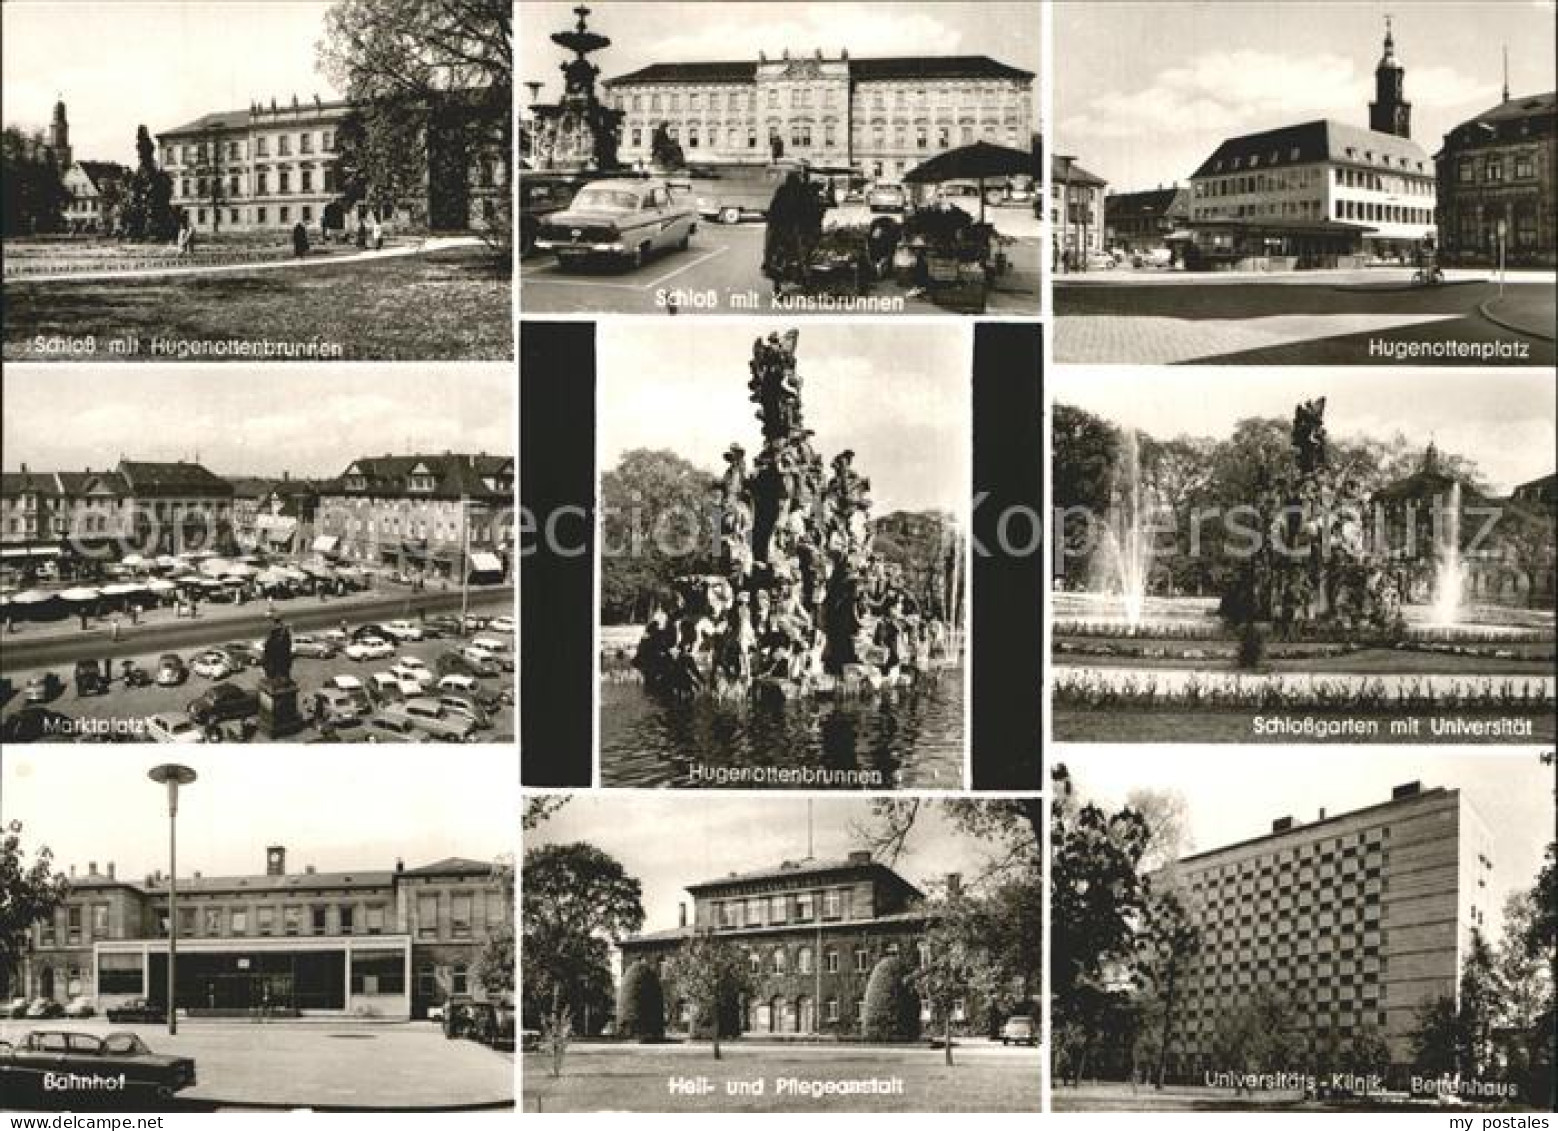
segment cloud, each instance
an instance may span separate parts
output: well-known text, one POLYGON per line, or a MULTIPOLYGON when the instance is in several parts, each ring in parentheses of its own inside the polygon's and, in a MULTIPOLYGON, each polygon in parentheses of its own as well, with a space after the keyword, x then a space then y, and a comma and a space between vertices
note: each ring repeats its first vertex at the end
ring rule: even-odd
MULTIPOLYGON (((1110 90, 1061 120, 1061 133, 1074 145, 1086 138, 1140 138, 1179 135, 1228 134, 1321 117, 1355 118, 1358 106, 1372 99, 1372 75, 1360 69, 1353 59, 1330 53, 1296 56, 1253 49, 1205 52, 1186 64, 1161 70, 1145 87, 1134 91, 1110 90)), ((1407 96, 1425 107, 1459 106, 1497 95, 1497 86, 1475 81, 1446 66, 1429 66, 1412 71, 1407 96)))

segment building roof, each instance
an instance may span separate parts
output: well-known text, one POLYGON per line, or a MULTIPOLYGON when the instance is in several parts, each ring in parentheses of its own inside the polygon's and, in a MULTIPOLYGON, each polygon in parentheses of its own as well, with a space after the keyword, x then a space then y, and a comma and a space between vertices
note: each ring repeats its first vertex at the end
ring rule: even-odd
POLYGON ((450 499, 465 497, 481 499, 509 499, 512 490, 503 481, 513 479, 513 460, 509 457, 482 453, 472 454, 443 453, 439 455, 372 456, 355 459, 340 476, 321 487, 321 493, 357 497, 393 497, 408 496, 450 499), (434 476, 435 484, 431 491, 410 491, 410 475, 420 465, 434 476), (365 480, 363 487, 348 486, 354 473, 365 480))
POLYGON ((494 869, 492 863, 457 857, 449 857, 431 864, 405 870, 404 874, 422 876, 447 875, 477 875, 484 876, 491 875, 494 869))
POLYGON ((1254 172, 1322 162, 1427 174, 1431 169, 1428 156, 1420 146, 1408 139, 1325 118, 1225 139, 1192 175, 1192 179, 1238 172, 1254 172))
MULTIPOLYGON (((178 879, 179 895, 225 892, 265 892, 351 888, 387 888, 394 882, 395 873, 386 869, 347 872, 291 872, 280 875, 262 874, 211 877, 190 875, 178 879)), ((165 877, 144 886, 148 892, 157 893, 167 890, 168 885, 165 877)))
POLYGON ((787 861, 777 866, 741 873, 732 873, 727 876, 686 885, 685 890, 692 894, 715 892, 765 880, 852 874, 878 876, 900 886, 916 897, 923 894, 895 871, 863 853, 841 859, 793 862, 787 861))
POLYGON ((1449 150, 1471 149, 1526 140, 1533 136, 1550 135, 1558 131, 1558 92, 1551 92, 1508 99, 1453 127, 1444 137, 1444 149, 1449 150))
MULTIPOLYGON (((847 58, 826 61, 848 63, 851 78, 857 81, 880 81, 910 79, 934 79, 941 80, 1002 78, 1032 80, 1034 73, 1005 64, 983 55, 960 56, 903 56, 872 58, 847 58)), ((659 83, 674 84, 755 82, 759 64, 756 60, 655 63, 624 75, 604 80, 604 86, 632 83, 659 83)))
POLYGON ((89 471, 46 472, 20 471, 0 474, 0 496, 16 496, 25 492, 55 496, 72 497, 88 494, 111 494, 117 496, 128 494, 128 485, 120 473, 113 470, 89 471))
POLYGON ((1536 495, 1547 498, 1552 498, 1558 491, 1558 473, 1553 473, 1517 485, 1511 494, 1515 496, 1526 495, 1536 495))
POLYGON ((1102 187, 1108 183, 1106 179, 1085 169, 1072 158, 1068 158, 1063 155, 1051 155, 1051 184, 1087 185, 1102 187))
POLYGON ((56 473, 24 470, 20 471, 0 473, 0 496, 11 497, 27 493, 57 495, 62 493, 56 473))
POLYGON ((319 113, 346 109, 351 104, 344 100, 317 100, 311 99, 287 103, 257 104, 248 108, 212 112, 179 126, 158 132, 159 138, 206 134, 217 132, 245 130, 253 125, 270 126, 283 126, 291 122, 301 121, 319 113))
POLYGON ((1141 191, 1111 193, 1105 197, 1105 213, 1108 218, 1145 218, 1166 216, 1175 199, 1183 190, 1175 187, 1141 191))
POLYGON ((232 485, 200 464, 186 461, 140 461, 120 460, 119 470, 126 482, 130 493, 136 496, 177 495, 207 495, 230 498, 233 493, 232 485))
POLYGON ((130 176, 130 171, 127 167, 110 162, 80 160, 75 163, 87 177, 94 187, 101 189, 107 183, 124 180, 130 176))
MULTIPOLYGON (((738 941, 744 938, 758 937, 771 932, 792 933, 801 930, 813 932, 818 928, 845 930, 888 924, 925 922, 931 914, 921 907, 907 910, 874 916, 867 919, 844 919, 807 923, 775 924, 753 928, 723 929, 715 933, 722 939, 738 941)), ((696 932, 694 927, 686 926, 643 933, 626 938, 618 944, 622 947, 668 942, 678 942, 693 936, 696 932)))

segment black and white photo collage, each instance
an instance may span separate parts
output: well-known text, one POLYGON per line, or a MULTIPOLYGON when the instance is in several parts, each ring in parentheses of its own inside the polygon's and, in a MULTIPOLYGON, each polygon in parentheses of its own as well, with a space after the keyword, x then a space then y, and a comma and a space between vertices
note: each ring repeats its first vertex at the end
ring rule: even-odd
POLYGON ((0 230, 0 1118, 8 1126, 182 1126, 224 1112, 410 1118, 631 1113, 668 1127, 688 1114, 1169 1118, 1408 1115, 1450 1131, 1547 1127, 1558 1100, 1558 70, 1554 0, 2 0, 0 230))

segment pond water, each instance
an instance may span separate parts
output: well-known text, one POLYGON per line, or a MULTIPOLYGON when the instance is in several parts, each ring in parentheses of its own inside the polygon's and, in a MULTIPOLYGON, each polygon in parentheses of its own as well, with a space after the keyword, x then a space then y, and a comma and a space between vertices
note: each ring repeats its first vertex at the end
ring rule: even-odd
POLYGON ((652 699, 635 683, 606 683, 601 686, 600 735, 602 785, 615 787, 726 786, 733 788, 960 789, 963 785, 963 669, 945 668, 938 679, 916 691, 885 692, 864 700, 847 702, 818 698, 786 704, 722 703, 709 699, 667 704, 652 699), (827 777, 808 780, 781 779, 776 775, 793 770, 823 771, 827 777))

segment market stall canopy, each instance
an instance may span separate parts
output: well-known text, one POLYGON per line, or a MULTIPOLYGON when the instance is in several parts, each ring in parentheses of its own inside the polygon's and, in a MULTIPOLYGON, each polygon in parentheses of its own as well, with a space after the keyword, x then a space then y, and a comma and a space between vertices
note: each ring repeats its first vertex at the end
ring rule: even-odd
POLYGON ((1017 176, 1040 177, 1038 161, 1031 152, 980 141, 973 144, 953 149, 931 158, 907 172, 902 179, 905 184, 927 184, 958 180, 975 180, 979 182, 980 208, 980 222, 985 219, 984 180, 1017 176))
POLYGON ((129 567, 139 567, 146 564, 146 559, 141 555, 132 553, 124 556, 119 564, 129 567))
POLYGON ((145 585, 134 583, 115 583, 104 587, 101 591, 104 596, 121 596, 143 592, 147 589, 145 585))
POLYGON ((40 590, 26 590, 11 596, 12 604, 21 604, 26 605, 44 603, 54 598, 53 594, 40 590))
POLYGON ((156 579, 149 582, 146 587, 149 590, 155 592, 167 592, 176 590, 177 586, 174 582, 162 579, 156 579))
POLYGON ((62 591, 58 595, 61 599, 72 602, 84 602, 96 600, 103 595, 99 590, 87 587, 76 587, 62 591))
POLYGON ((235 567, 235 563, 222 558, 211 558, 200 563, 200 572, 208 576, 217 577, 231 572, 235 567))
POLYGON ((252 566, 239 562, 230 564, 223 572, 223 576, 227 578, 247 579, 255 576, 258 571, 252 566))

